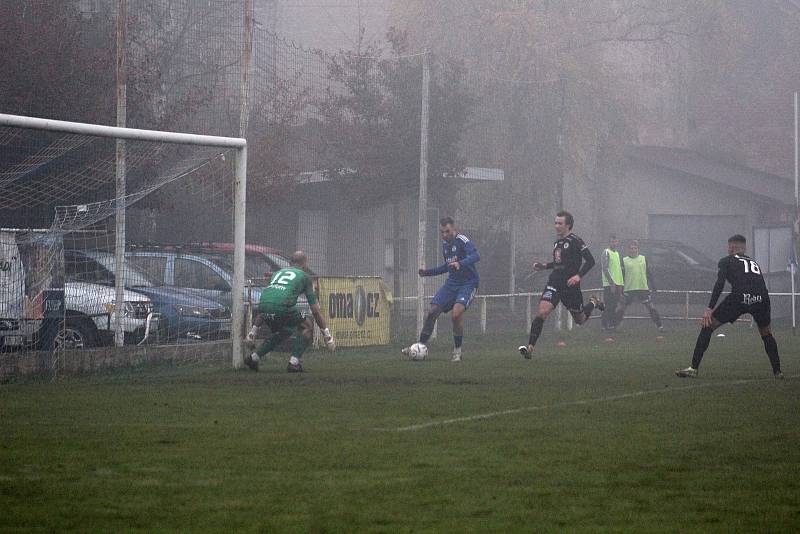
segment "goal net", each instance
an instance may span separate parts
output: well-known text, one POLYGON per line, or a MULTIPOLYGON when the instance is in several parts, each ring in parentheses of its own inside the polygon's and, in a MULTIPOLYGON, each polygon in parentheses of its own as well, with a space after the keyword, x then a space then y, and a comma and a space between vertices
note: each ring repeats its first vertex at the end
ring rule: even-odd
POLYGON ((129 365, 144 361, 197 362, 225 360, 241 364, 241 337, 247 317, 244 282, 244 210, 246 203, 246 145, 243 139, 117 128, 6 115, 0 115, 0 381, 7 381, 24 374, 68 372, 129 365))

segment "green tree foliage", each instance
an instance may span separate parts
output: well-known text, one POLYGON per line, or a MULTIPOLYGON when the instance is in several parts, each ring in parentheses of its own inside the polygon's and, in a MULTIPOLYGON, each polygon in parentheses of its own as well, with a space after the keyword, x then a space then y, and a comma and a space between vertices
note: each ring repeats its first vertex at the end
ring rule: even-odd
MULTIPOLYGON (((322 136, 326 143, 324 158, 327 176, 346 189, 350 198, 357 204, 380 199, 390 200, 407 196, 418 189, 420 168, 420 135, 423 69, 421 55, 407 56, 407 35, 391 30, 387 36, 388 51, 379 43, 362 44, 355 50, 341 51, 328 62, 327 76, 331 83, 316 105, 324 119, 322 136)), ((428 162, 429 192, 444 207, 452 198, 453 178, 463 173, 465 164, 459 150, 459 140, 468 125, 474 99, 465 89, 463 65, 453 60, 431 61, 428 162)))
MULTIPOLYGON (((417 47, 427 47, 451 56, 465 58, 467 67, 486 80, 502 80, 507 82, 506 93, 513 95, 513 100, 531 106, 560 106, 560 135, 565 146, 564 155, 571 160, 566 163, 579 175, 589 174, 597 145, 622 144, 631 139, 632 106, 626 105, 625 96, 631 93, 613 75, 604 56, 604 43, 665 38, 672 35, 666 29, 671 23, 664 20, 650 25, 643 23, 644 13, 634 19, 631 11, 614 10, 607 2, 540 1, 518 2, 460 2, 456 0, 429 2, 412 0, 394 5, 395 20, 400 27, 408 29, 411 41, 417 47), (535 94, 552 81, 561 81, 561 102, 535 94)), ((510 103, 488 98, 481 106, 499 105, 494 116, 498 116, 510 103)), ((510 150, 507 142, 499 142, 500 150, 510 150)), ((558 178, 552 173, 544 179, 558 178)))
MULTIPOLYGON (((93 123, 114 124, 116 117, 116 13, 112 8, 114 3, 97 3, 102 9, 88 13, 80 13, 77 2, 54 2, 42 0, 9 0, 0 3, 0 45, 4 52, 0 58, 0 99, 4 112, 93 123)), ((187 3, 180 12, 171 3, 160 0, 140 0, 129 3, 127 26, 127 122, 130 126, 152 129, 180 129, 187 126, 197 110, 212 99, 211 91, 223 72, 231 69, 222 62, 219 43, 196 42, 189 46, 190 38, 202 32, 221 15, 210 5, 187 3), (196 53, 190 56, 186 49, 193 49, 196 53)))
POLYGON ((4 113, 9 113, 58 119, 105 123, 114 123, 114 48, 107 39, 113 44, 114 24, 112 17, 102 16, 84 17, 71 2, 55 2, 44 0, 7 0, 0 3, 0 80, 0 107, 4 113))
MULTIPOLYGON (((4 52, 0 57, 0 107, 3 112, 57 119, 114 125, 116 121, 117 15, 114 2, 97 2, 97 11, 81 12, 79 3, 32 0, 11 0, 0 3, 0 45, 4 52)), ((233 134, 231 124, 238 124, 238 103, 219 97, 219 88, 237 77, 238 65, 230 62, 225 52, 241 49, 240 37, 219 36, 222 20, 231 22, 237 14, 218 3, 178 3, 159 0, 138 0, 128 3, 126 52, 127 126, 137 128, 233 134)), ((143 145, 129 144, 128 192, 149 184, 166 162, 180 158, 178 146, 166 146, 145 158, 137 158, 135 150, 143 145)), ((61 169, 70 164, 79 175, 82 167, 93 163, 86 154, 72 154, 58 162, 61 169)), ((99 181, 94 194, 98 198, 107 198, 115 192, 113 174, 99 181)), ((96 139, 92 146, 105 146, 105 152, 96 151, 92 157, 113 158, 113 141, 96 139)), ((142 205, 156 206, 171 202, 166 194, 149 195, 142 205)), ((51 213, 51 206, 42 206, 42 218, 51 213)))

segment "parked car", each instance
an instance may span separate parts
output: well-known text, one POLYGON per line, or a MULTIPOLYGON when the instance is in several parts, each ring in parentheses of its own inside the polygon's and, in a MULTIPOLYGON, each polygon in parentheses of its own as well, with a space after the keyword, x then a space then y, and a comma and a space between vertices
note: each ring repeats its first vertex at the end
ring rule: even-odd
MULTIPOLYGON (((116 295, 115 290, 106 286, 76 279, 67 271, 64 288, 64 319, 55 336, 55 345, 62 348, 79 349, 113 344, 114 336, 114 314, 116 295)), ((145 295, 127 290, 123 293, 124 303, 122 326, 125 344, 137 344, 154 339, 158 326, 158 316, 153 312, 151 300, 145 295)), ((43 319, 0 319, 0 351, 16 348, 35 347, 43 319)))
MULTIPOLYGON (((51 351, 54 347, 84 348, 107 344, 113 342, 116 293, 113 289, 77 275, 70 265, 64 265, 63 244, 61 236, 52 234, 46 229, 5 229, 0 229, 0 261, 3 265, 0 283, 0 349, 34 348, 51 351)), ((141 293, 126 290, 123 294, 123 309, 121 315, 121 324, 125 343, 140 343, 148 339, 150 332, 156 330, 158 323, 149 298, 141 293)))
MULTIPOLYGON (((290 266, 290 257, 277 249, 261 245, 245 244, 245 277, 249 279, 270 278, 273 273, 279 270, 290 266)), ((227 270, 232 271, 234 250, 234 243, 212 242, 203 242, 182 246, 182 251, 200 254, 218 263, 227 270)), ((310 275, 315 276, 312 270, 310 275)))
MULTIPOLYGON (((147 296, 152 302, 153 310, 159 314, 159 341, 172 342, 187 342, 213 340, 229 338, 231 329, 231 316, 230 309, 212 300, 198 295, 190 289, 166 286, 153 282, 147 274, 137 269, 135 265, 126 264, 125 277, 125 287, 147 296)), ((64 252, 67 265, 72 264, 86 277, 99 284, 113 287, 115 283, 115 258, 112 253, 100 251, 83 251, 72 250, 64 252)))
MULTIPOLYGON (((55 346, 60 348, 79 349, 113 344, 114 336, 114 314, 116 291, 112 288, 94 283, 71 280, 67 278, 65 282, 64 295, 64 323, 55 336, 55 346)), ((124 309, 122 319, 122 327, 125 344, 137 344, 154 339, 158 328, 158 316, 153 312, 151 300, 144 295, 126 290, 124 294, 124 309)), ((42 323, 42 319, 2 319, 0 323, 0 351, 16 348, 37 346, 37 339, 42 323)))
MULTIPOLYGON (((654 240, 641 239, 640 244, 640 253, 646 257, 648 265, 652 270, 658 290, 690 290, 709 291, 713 287, 717 274, 717 261, 708 257, 702 252, 688 245, 676 241, 654 240)), ((622 256, 627 255, 627 247, 630 239, 621 239, 621 247, 622 256)))
MULTIPOLYGON (((56 344, 75 349, 99 346, 112 345, 114 341, 114 314, 116 294, 115 288, 85 281, 70 280, 68 273, 65 285, 65 322, 63 330, 56 339, 56 344)), ((151 300, 146 295, 125 289, 123 296, 124 300, 124 309, 122 319, 122 327, 125 344, 138 344, 144 341, 153 341, 160 325, 158 315, 154 312, 151 300)))
MULTIPOLYGON (((245 275, 246 281, 250 282, 250 288, 251 298, 257 302, 260 296, 261 290, 266 287, 274 272, 290 266, 290 257, 285 253, 273 248, 261 245, 245 244, 245 275)), ((196 253, 213 261, 230 274, 233 270, 234 243, 207 242, 190 244, 188 248, 196 253)), ((318 291, 317 275, 312 269, 307 269, 308 274, 312 277, 314 288, 318 291)), ((307 308, 305 297, 301 296, 298 302, 299 306, 307 308)))
MULTIPOLYGON (((186 245, 142 245, 134 247, 126 254, 130 261, 155 280, 167 286, 179 286, 193 289, 200 295, 215 300, 228 307, 232 306, 233 264, 233 243, 199 243, 186 245)), ((289 257, 272 248, 256 245, 246 245, 245 266, 245 280, 251 282, 250 287, 245 288, 244 298, 257 303, 273 272, 289 266, 289 257)), ((303 295, 298 301, 299 310, 310 314, 310 309, 303 295)))

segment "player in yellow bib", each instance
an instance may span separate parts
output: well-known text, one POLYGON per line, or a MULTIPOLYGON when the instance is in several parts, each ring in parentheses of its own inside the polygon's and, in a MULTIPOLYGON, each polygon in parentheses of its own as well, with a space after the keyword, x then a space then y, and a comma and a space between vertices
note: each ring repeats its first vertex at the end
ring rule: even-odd
POLYGON ((619 245, 619 239, 613 233, 609 237, 609 245, 603 252, 601 258, 602 283, 603 287, 605 309, 601 317, 603 331, 612 331, 616 328, 619 316, 618 311, 622 306, 624 282, 623 268, 622 264, 623 260, 621 254, 617 249, 619 245))
MULTIPOLYGON (((300 295, 305 294, 315 321, 322 331, 325 344, 330 351, 335 350, 335 343, 322 315, 312 282, 306 271, 307 261, 306 255, 301 251, 297 251, 290 257, 290 267, 282 269, 274 273, 267 288, 262 291, 258 308, 262 319, 270 328, 273 334, 254 352, 245 358, 244 363, 251 369, 257 372, 260 359, 289 337, 294 333, 294 343, 287 370, 289 372, 303 372, 302 356, 312 338, 313 326, 310 320, 303 317, 302 313, 295 306, 300 295)), ((254 325, 247 337, 248 341, 253 341, 258 327, 254 325)))
POLYGON ((652 274, 647 264, 646 257, 640 254, 640 246, 638 240, 632 240, 628 246, 628 256, 623 258, 624 274, 624 297, 621 301, 618 310, 618 324, 622 321, 626 307, 634 301, 639 301, 646 307, 652 320, 660 331, 664 330, 659 313, 652 304, 652 294, 656 291, 655 284, 652 274))

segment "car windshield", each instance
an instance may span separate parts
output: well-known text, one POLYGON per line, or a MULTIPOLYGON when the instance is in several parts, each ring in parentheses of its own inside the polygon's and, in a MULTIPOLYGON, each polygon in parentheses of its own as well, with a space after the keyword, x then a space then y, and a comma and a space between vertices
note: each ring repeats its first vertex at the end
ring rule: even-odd
POLYGON ((147 277, 144 273, 138 270, 133 266, 126 263, 124 277, 124 285, 127 287, 151 287, 154 285, 147 277))
POLYGON ((699 251, 687 246, 683 246, 675 250, 676 254, 682 258, 687 264, 694 266, 715 267, 713 260, 712 260, 699 251))
MULTIPOLYGON (((125 261, 124 283, 125 287, 153 287, 154 283, 140 270, 133 265, 130 261, 125 261)), ((106 269, 112 277, 115 270, 115 257, 110 254, 99 254, 101 255, 91 257, 106 269)))
MULTIPOLYGON (((279 254, 268 252, 247 252, 245 262, 245 277, 249 279, 265 278, 268 273, 273 273, 281 269, 287 268, 291 266, 289 260, 285 257, 279 254)), ((228 273, 232 273, 233 269, 233 253, 206 253, 202 256, 212 261, 228 273)), ((313 271, 306 271, 313 276, 315 275, 313 271)))

